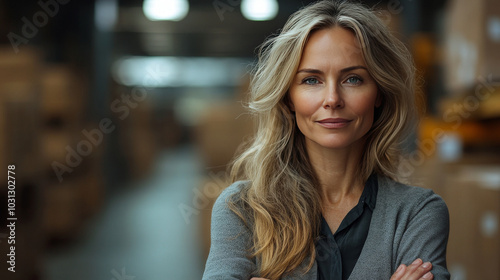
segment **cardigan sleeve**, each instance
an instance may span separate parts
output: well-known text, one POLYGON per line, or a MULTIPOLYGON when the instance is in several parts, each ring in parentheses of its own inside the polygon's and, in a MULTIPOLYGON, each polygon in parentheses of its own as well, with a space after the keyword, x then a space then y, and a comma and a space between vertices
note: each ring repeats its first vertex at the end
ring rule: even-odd
POLYGON ((248 280, 252 277, 256 267, 254 261, 248 257, 249 250, 251 246, 251 232, 240 217, 233 212, 228 206, 227 201, 239 188, 241 183, 235 183, 223 191, 216 201, 212 210, 211 229, 211 245, 202 280, 248 280))
POLYGON ((441 197, 435 194, 431 190, 426 190, 423 197, 420 197, 420 201, 412 210, 399 244, 396 255, 397 255, 394 267, 396 267, 403 263, 407 265, 411 264, 416 258, 420 258, 425 262, 431 262, 433 266, 432 271, 435 280, 451 279, 446 266, 446 250, 449 232, 449 216, 448 209, 441 197))

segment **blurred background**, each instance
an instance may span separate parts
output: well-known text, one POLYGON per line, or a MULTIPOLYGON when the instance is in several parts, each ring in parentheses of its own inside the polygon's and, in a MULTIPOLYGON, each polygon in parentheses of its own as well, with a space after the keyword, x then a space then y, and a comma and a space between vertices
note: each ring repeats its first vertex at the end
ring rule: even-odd
MULTIPOLYGON (((238 146, 252 135, 253 125, 243 106, 256 47, 268 36, 278 31, 291 13, 312 1, 300 0, 93 0, 88 1, 64 0, 0 0, 0 165, 7 174, 8 165, 15 166, 15 205, 8 204, 14 185, 5 177, 0 183, 0 279, 84 280, 93 279, 122 280, 201 279, 209 247, 210 210, 215 198, 228 183, 226 168, 238 146), (7 226, 10 218, 15 218, 15 228, 7 226), (16 273, 7 271, 14 265, 16 273)), ((500 2, 493 0, 468 1, 464 0, 382 0, 361 2, 380 10, 379 15, 412 52, 421 78, 422 105, 427 109, 422 123, 408 142, 407 154, 401 161, 401 180, 432 189, 444 198, 450 210, 451 228, 447 262, 453 279, 500 280, 500 71, 500 2)))

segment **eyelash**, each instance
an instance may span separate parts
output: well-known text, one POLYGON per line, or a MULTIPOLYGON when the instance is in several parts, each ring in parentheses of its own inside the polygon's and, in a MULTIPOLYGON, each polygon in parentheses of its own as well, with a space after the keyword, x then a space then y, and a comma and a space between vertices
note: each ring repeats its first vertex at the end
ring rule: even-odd
POLYGON ((356 83, 353 83, 357 85, 358 84, 359 84, 363 82, 363 79, 361 77, 357 76, 351 76, 349 77, 345 80, 346 82, 351 79, 354 78, 358 80, 356 83))
POLYGON ((315 77, 308 77, 302 80, 302 84, 313 85, 317 84, 318 82, 319 84, 319 79, 315 77), (311 84, 307 82, 312 80, 314 80, 317 82, 313 84, 311 84))
MULTIPOLYGON (((319 83, 319 79, 315 77, 307 77, 300 82, 303 84, 310 85, 314 85, 318 83, 319 83), (312 80, 315 80, 316 82, 311 84, 307 82, 312 80)), ((345 79, 346 82, 353 78, 358 80, 357 82, 353 83, 348 83, 351 84, 357 85, 363 82, 363 80, 361 77, 357 76, 351 76, 345 79)))

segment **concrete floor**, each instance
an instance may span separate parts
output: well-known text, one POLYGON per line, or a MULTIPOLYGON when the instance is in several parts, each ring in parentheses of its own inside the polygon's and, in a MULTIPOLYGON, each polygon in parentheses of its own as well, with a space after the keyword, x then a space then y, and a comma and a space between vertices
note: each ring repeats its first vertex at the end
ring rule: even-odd
POLYGON ((51 251, 45 259, 43 279, 50 280, 163 280, 201 280, 204 265, 199 234, 199 224, 195 216, 190 222, 186 222, 178 207, 183 203, 190 205, 194 188, 199 186, 201 174, 200 162, 192 148, 183 148, 178 150, 166 152, 158 157, 158 161, 151 177, 126 188, 127 190, 112 198, 97 219, 87 228, 88 232, 78 243, 68 248, 51 251))

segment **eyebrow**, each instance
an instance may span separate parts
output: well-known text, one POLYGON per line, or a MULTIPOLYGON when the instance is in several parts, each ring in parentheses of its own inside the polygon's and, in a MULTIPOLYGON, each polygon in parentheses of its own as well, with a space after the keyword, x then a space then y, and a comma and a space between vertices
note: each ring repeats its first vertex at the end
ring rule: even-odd
MULTIPOLYGON (((317 69, 305 68, 297 71, 297 75, 299 73, 304 73, 319 74, 323 74, 323 71, 317 69)), ((367 71, 368 71, 366 67, 359 65, 355 65, 357 66, 353 66, 345 68, 340 70, 340 73, 343 73, 358 69, 363 69, 367 71)))

